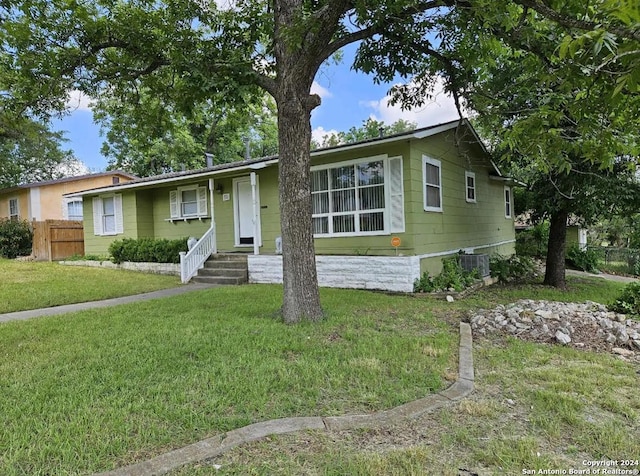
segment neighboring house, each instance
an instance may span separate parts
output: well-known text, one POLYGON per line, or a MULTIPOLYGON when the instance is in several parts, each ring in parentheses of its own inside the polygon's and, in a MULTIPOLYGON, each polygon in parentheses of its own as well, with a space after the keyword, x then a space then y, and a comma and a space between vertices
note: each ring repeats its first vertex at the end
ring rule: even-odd
MULTIPOLYGON (((467 120, 455 121, 392 136, 313 151, 311 155, 311 180, 315 241, 320 285, 330 286, 412 291, 414 279, 427 269, 432 274, 440 271, 442 257, 459 252, 513 254, 515 242, 511 180, 501 175, 467 120)), ((227 252, 247 252, 249 282, 282 282, 282 260, 278 255, 280 228, 278 196, 278 157, 269 157, 209 167, 205 169, 167 174, 82 192, 68 197, 84 199, 85 233, 85 253, 105 255, 110 243, 116 239, 151 237, 172 239, 192 236, 200 239, 199 246, 208 248, 204 254, 227 252)))
POLYGON ((138 177, 121 171, 110 171, 106 172, 33 183, 18 186, 0 190, 0 218, 42 221, 47 220, 82 220, 82 198, 63 197, 66 194, 99 187, 131 181, 138 177))

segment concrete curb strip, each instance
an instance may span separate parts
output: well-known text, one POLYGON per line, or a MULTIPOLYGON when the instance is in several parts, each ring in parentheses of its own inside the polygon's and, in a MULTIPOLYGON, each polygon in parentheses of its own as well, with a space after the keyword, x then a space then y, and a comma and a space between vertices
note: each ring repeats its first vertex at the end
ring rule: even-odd
POLYGON ((100 474, 99 476, 142 476, 161 475, 183 466, 215 457, 239 445, 258 440, 271 435, 285 434, 305 430, 320 430, 337 431, 364 427, 369 428, 388 426, 406 420, 413 419, 465 397, 474 391, 474 377, 471 327, 466 323, 460 323, 459 366, 458 380, 444 391, 399 406, 391 409, 372 414, 328 417, 305 417, 280 419, 257 423, 206 439, 161 455, 146 461, 100 474))
POLYGON ((159 290, 146 293, 103 300, 57 306, 55 307, 44 308, 0 314, 0 323, 18 320, 25 320, 33 318, 56 315, 98 308, 111 307, 116 305, 132 303, 150 300, 160 298, 174 296, 193 291, 208 289, 215 286, 204 284, 199 284, 191 283, 187 285, 159 290))

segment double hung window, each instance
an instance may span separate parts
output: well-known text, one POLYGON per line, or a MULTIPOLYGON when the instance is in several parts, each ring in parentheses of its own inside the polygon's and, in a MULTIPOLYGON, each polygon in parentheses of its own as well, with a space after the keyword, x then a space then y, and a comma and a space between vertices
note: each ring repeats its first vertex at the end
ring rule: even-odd
POLYGON ((504 190, 504 194, 505 214, 505 218, 511 218, 512 216, 512 207, 511 190, 509 187, 505 187, 504 190))
POLYGON ((12 220, 17 220, 19 217, 19 212, 18 199, 16 198, 11 198, 13 199, 9 199, 9 218, 12 220))
POLYGON ((441 161, 425 156, 423 156, 423 168, 424 190, 424 211, 443 212, 442 201, 442 189, 441 166, 441 161))
POLYGON ((466 171, 465 174, 465 198, 467 202, 474 203, 476 202, 476 188, 475 173, 466 171))
POLYGON ((207 191, 206 187, 190 186, 179 188, 170 192, 170 213, 171 219, 178 219, 201 218, 207 216, 207 191))
POLYGON ((113 235, 123 233, 122 194, 112 194, 93 198, 93 205, 94 235, 113 235))

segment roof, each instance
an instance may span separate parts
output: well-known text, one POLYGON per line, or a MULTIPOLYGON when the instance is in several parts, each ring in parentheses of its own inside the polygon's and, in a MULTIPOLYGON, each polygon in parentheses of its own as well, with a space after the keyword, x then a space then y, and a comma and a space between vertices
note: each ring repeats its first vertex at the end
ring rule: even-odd
POLYGON ((92 178, 117 175, 134 180, 140 178, 139 177, 121 170, 113 170, 104 172, 75 176, 65 177, 58 179, 28 183, 0 190, 1 193, 15 191, 23 189, 27 189, 44 186, 68 182, 79 181, 92 178))
MULTIPOLYGON (((118 184, 66 194, 66 196, 81 196, 104 192, 149 186, 159 184, 175 182, 186 179, 203 178, 231 171, 250 170, 256 170, 278 162, 278 155, 263 157, 222 164, 200 169, 168 173, 154 176, 139 178, 126 183, 118 184)), ((474 137, 482 148, 484 152, 488 154, 484 145, 467 119, 467 118, 421 128, 407 132, 335 146, 313 150, 311 152, 311 158, 318 157, 331 153, 347 151, 353 149, 398 142, 405 140, 426 138, 455 128, 462 124, 470 129, 474 137)), ((498 176, 502 175, 494 164, 495 171, 498 176)))

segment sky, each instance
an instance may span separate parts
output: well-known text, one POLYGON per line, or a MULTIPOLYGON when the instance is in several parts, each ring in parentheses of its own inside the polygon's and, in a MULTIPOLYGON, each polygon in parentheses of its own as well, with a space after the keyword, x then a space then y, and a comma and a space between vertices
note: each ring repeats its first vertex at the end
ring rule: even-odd
MULTIPOLYGON (((419 128, 456 119, 457 113, 451 98, 442 93, 436 95, 433 101, 421 108, 409 111, 402 111, 399 106, 389 106, 387 94, 392 84, 375 84, 372 76, 350 70, 357 45, 351 45, 343 50, 343 60, 338 64, 323 65, 316 77, 312 91, 320 95, 323 103, 312 112, 312 126, 314 139, 319 140, 326 133, 345 131, 354 126, 358 127, 369 117, 382 121, 389 125, 401 118, 416 123, 419 128)), ((89 98, 80 96, 77 92, 71 94, 69 101, 70 114, 53 125, 55 129, 65 131, 65 136, 68 140, 64 147, 72 150, 76 158, 85 164, 89 172, 100 172, 105 170, 108 164, 106 158, 99 152, 105 137, 100 137, 100 128, 93 121, 89 98)))

